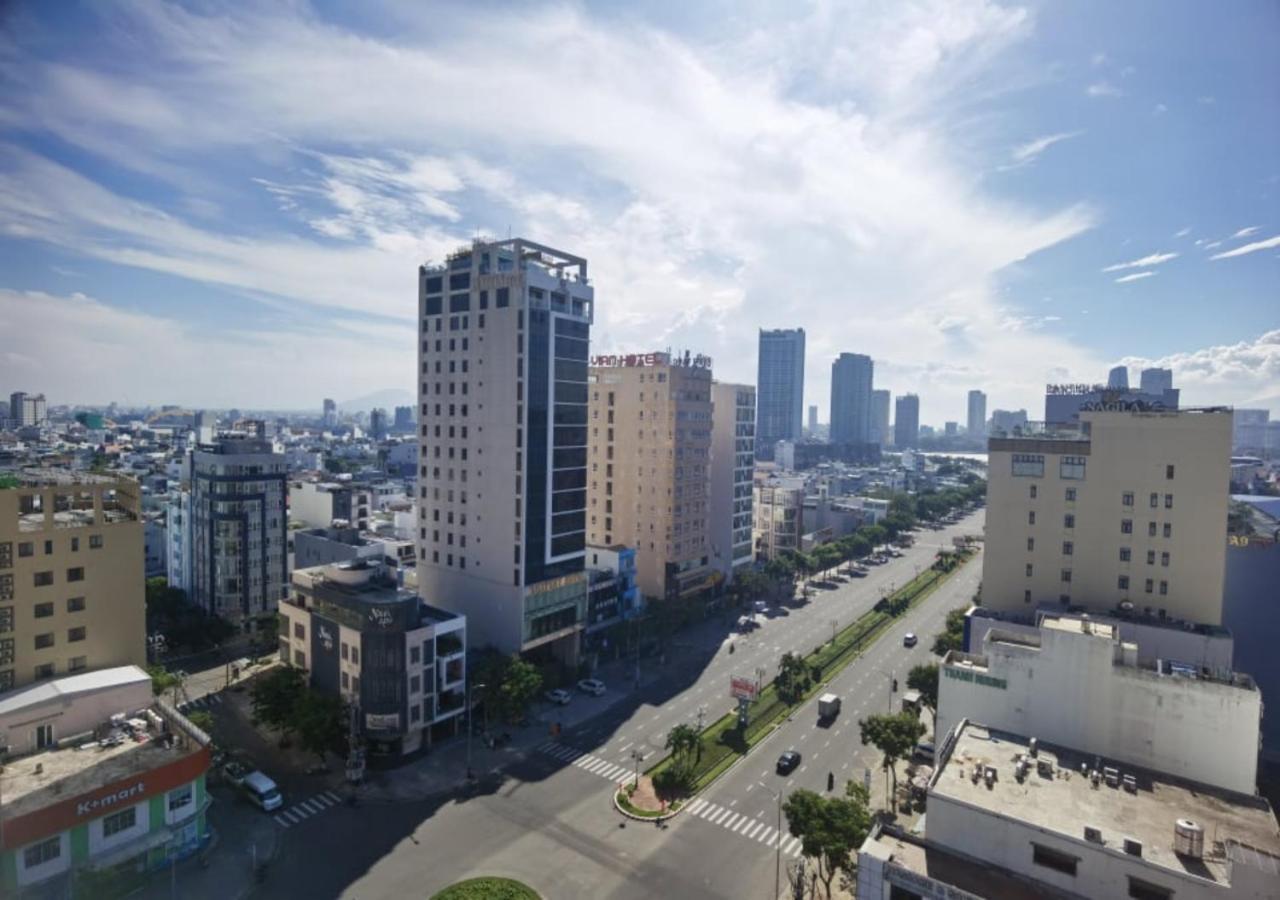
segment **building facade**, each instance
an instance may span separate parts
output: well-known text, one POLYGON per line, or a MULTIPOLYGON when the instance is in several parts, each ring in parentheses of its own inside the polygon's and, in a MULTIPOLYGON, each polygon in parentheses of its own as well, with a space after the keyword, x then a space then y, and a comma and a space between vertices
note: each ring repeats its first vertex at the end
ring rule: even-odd
POLYGON ((1227 512, 1230 453, 1230 412, 1213 410, 1157 413, 1129 412, 1082 412, 1081 428, 990 438, 983 586, 983 605, 996 611, 1029 612, 1044 605, 1125 612, 1213 625, 1221 624, 1224 563, 1223 530, 1227 512))
POLYGON ((165 537, 166 547, 165 574, 168 586, 190 593, 192 586, 193 550, 192 541, 191 497, 190 490, 178 490, 165 502, 165 537))
POLYGON ((29 394, 20 391, 12 393, 10 397, 9 426, 14 429, 26 427, 41 427, 48 424, 47 403, 44 394, 29 394))
POLYGON ((753 479, 755 456, 755 427, 756 399, 754 386, 715 382, 712 386, 712 437, 710 471, 710 521, 712 559, 726 581, 731 581, 735 572, 753 562, 753 479))
POLYGON ((1233 425, 1232 446, 1233 452, 1255 454, 1260 457, 1265 457, 1269 450, 1278 450, 1280 447, 1271 447, 1267 438, 1267 429, 1271 412, 1267 409, 1234 409, 1233 414, 1233 425))
POLYGON ((588 511, 588 541, 601 546, 620 544, 636 548, 639 590, 645 597, 671 600, 689 597, 716 584, 719 570, 713 559, 711 520, 712 375, 708 360, 658 352, 592 360, 590 391, 588 511))
POLYGON ((362 530, 369 528, 370 516, 374 506, 371 492, 366 485, 325 481, 313 481, 297 480, 289 484, 289 519, 312 528, 328 528, 337 520, 345 522, 350 526, 362 530))
POLYGON ((416 593, 400 588, 388 568, 378 562, 358 561, 294 570, 291 597, 280 605, 279 652, 282 661, 306 672, 312 688, 340 697, 354 711, 359 730, 371 755, 402 756, 431 744, 433 738, 454 729, 465 707, 466 677, 466 621, 463 616, 425 604, 416 593))
POLYGON ((894 435, 890 426, 891 408, 891 392, 885 389, 874 389, 872 393, 872 419, 871 442, 886 447, 892 444, 894 435))
POLYGON ((986 435, 986 421, 987 395, 982 391, 977 389, 968 391, 967 400, 967 434, 973 438, 984 439, 986 435))
POLYGON ((803 328, 763 330, 759 331, 757 394, 757 454, 764 458, 764 454, 771 454, 778 440, 799 440, 801 436, 804 384, 805 348, 805 333, 803 328))
POLYGON ((275 453, 271 442, 262 438, 227 434, 218 437, 212 444, 199 445, 191 454, 191 508, 192 580, 189 597, 198 606, 248 630, 254 620, 274 615, 278 601, 288 596, 287 517, 287 470, 283 455, 275 453))
POLYGON ((905 394, 897 398, 895 405, 894 436, 894 443, 897 450, 919 447, 919 397, 914 394, 905 394))
POLYGON ((620 545, 609 547, 587 545, 587 569, 590 579, 586 635, 591 636, 620 622, 634 618, 643 610, 643 599, 637 584, 636 550, 620 545))
POLYGON ((831 402, 829 439, 833 443, 853 443, 862 444, 871 442, 872 426, 872 401, 874 364, 872 358, 861 354, 843 353, 832 362, 831 379, 831 402))
POLYGON ((0 488, 0 693, 61 675, 112 666, 146 663, 145 634, 144 541, 139 486, 131 480, 49 470, 27 470, 16 487, 0 488))
POLYGON ((419 553, 418 576, 423 598, 466 616, 472 641, 507 653, 537 651, 573 661, 586 617, 587 585, 583 562, 586 542, 588 346, 595 298, 584 259, 523 239, 477 242, 450 255, 443 265, 420 267, 419 553))
POLYGON ((1167 391, 1173 390, 1173 375, 1171 369, 1154 367, 1141 370, 1140 376, 1140 392, 1147 394, 1163 394, 1167 391))
POLYGON ((803 478, 769 478, 757 481, 754 486, 753 511, 754 518, 753 535, 756 559, 763 561, 771 560, 790 551, 801 551, 804 532, 804 511, 805 489, 803 478))
POLYGON ((1081 413, 1085 411, 1116 409, 1139 409, 1153 412, 1175 410, 1179 408, 1180 391, 1171 385, 1171 376, 1167 379, 1162 375, 1149 379, 1147 383, 1162 388, 1159 392, 1150 393, 1142 389, 1135 390, 1128 387, 1127 373, 1123 378, 1117 377, 1117 370, 1113 369, 1107 385, 1071 384, 1051 384, 1046 386, 1044 422, 1051 425, 1074 425, 1080 421, 1081 413))
POLYGON ((991 414, 989 435, 1008 435, 1025 428, 1028 424, 1028 416, 1025 410, 1020 409, 1015 411, 996 409, 991 414))

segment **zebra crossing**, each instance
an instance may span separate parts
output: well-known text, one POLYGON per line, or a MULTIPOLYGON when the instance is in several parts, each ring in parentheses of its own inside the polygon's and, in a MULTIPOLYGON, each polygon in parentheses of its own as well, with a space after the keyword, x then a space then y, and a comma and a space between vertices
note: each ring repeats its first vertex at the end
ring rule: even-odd
POLYGON ((273 817, 278 824, 285 828, 295 825, 312 816, 319 814, 341 802, 341 798, 333 792, 328 790, 302 801, 277 814, 273 817))
POLYGON ((634 770, 624 765, 617 764, 569 746, 552 741, 537 747, 540 752, 584 770, 591 774, 606 778, 616 783, 634 774, 634 770))
POLYGON ((202 696, 193 700, 186 701, 178 706, 178 711, 184 714, 192 710, 203 709, 218 705, 223 702, 223 697, 219 692, 202 696))
MULTIPOLYGON (((748 840, 754 840, 770 851, 780 844, 783 855, 798 857, 802 854, 802 842, 785 831, 779 832, 775 827, 702 798, 695 798, 685 810, 685 817, 701 819, 728 830, 748 840)), ((623 765, 615 764, 570 746, 551 741, 539 746, 538 751, 588 772, 615 782, 624 780, 633 774, 633 770, 623 765)))
POLYGON ((686 816, 701 819, 728 830, 748 840, 754 840, 766 848, 771 850, 781 844, 781 854, 798 858, 802 852, 802 842, 785 831, 781 832, 765 823, 701 798, 696 798, 685 811, 686 816))

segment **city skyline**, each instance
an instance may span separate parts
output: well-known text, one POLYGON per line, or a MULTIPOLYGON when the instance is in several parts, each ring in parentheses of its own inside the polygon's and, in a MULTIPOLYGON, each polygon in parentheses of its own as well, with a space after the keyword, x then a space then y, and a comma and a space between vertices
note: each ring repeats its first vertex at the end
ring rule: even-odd
POLYGON ((981 387, 1000 408, 1034 408, 1045 382, 1094 380, 1118 361, 1171 367, 1188 403, 1279 409, 1280 323, 1271 309, 1280 223, 1274 220, 1280 64, 1266 49, 1278 12, 1263 2, 1211 8, 1089 4, 1056 9, 977 3, 786 12, 535 7, 504 14, 509 39, 500 66, 470 51, 489 27, 463 6, 438 5, 428 22, 388 4, 383 20, 316 10, 147 6, 53 12, 33 5, 7 15, 15 51, 2 65, 11 82, 0 154, 0 315, 9 391, 32 385, 56 400, 85 385, 84 402, 311 407, 318 398, 413 386, 413 271, 480 233, 518 233, 585 254, 612 301, 601 308, 593 347, 604 354, 636 343, 695 347, 718 360, 717 378, 752 382, 755 330, 803 327, 809 333, 804 404, 829 405, 829 359, 847 348, 871 350, 884 388, 919 394, 925 421, 964 420, 966 390, 981 387), (512 135, 503 125, 524 100, 499 88, 516 80, 579 102, 512 135), (492 116, 455 102, 403 105, 404 88, 429 97, 485 96, 492 116))

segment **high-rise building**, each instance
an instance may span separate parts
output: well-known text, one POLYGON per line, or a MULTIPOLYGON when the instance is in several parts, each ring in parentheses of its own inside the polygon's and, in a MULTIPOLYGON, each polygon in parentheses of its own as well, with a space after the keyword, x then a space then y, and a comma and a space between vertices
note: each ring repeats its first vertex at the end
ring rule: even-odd
POLYGON ((986 418, 987 396, 983 391, 975 389, 968 392, 967 403, 967 433, 971 438, 982 439, 986 437, 986 418))
POLYGON ((949 437, 954 437, 958 435, 959 431, 959 426, 958 422, 952 421, 948 421, 944 423, 944 436, 949 437))
POLYGON ((1026 427, 1029 420, 1025 409, 1013 410, 1006 410, 999 409, 993 410, 990 421, 990 433, 994 435, 1007 435, 1017 429, 1022 429, 1026 427))
POLYGON ((1154 367, 1141 370, 1140 377, 1140 391, 1145 394, 1161 394, 1172 389, 1172 369, 1154 367))
POLYGON ((386 410, 382 408, 373 408, 370 413, 370 435, 375 440, 382 440, 386 438, 388 431, 388 418, 386 410))
POLYGON ((20 391, 10 394, 10 426, 14 428, 48 425, 47 404, 44 394, 29 394, 20 391))
POLYGON ((1107 389, 1125 391, 1129 389, 1128 378, 1128 366, 1120 365, 1112 368, 1109 372, 1107 385, 1107 389))
POLYGON ((418 577, 421 596, 428 602, 466 615, 471 643, 505 652, 536 651, 575 663, 586 615, 587 579, 584 569, 587 471, 588 346, 594 299, 586 260, 522 238, 490 242, 479 240, 450 254, 443 264, 420 267, 420 432, 418 577))
POLYGON ((831 388, 830 439, 832 443, 854 443, 863 444, 871 441, 872 421, 873 360, 868 356, 843 352, 832 364, 831 388))
POLYGON ((1232 440, 1233 451, 1240 453, 1248 453, 1261 455, 1268 449, 1267 432, 1270 413, 1269 409, 1235 409, 1233 413, 1232 440))
POLYGON ((0 491, 0 693, 37 681, 77 672, 131 664, 146 665, 145 634, 144 545, 140 485, 130 480, 45 469, 20 472, 17 486, 0 491))
POLYGON ((338 419, 336 402, 329 398, 324 398, 322 406, 322 424, 326 427, 331 427, 337 424, 338 419))
MULTIPOLYGON (((712 422, 710 514, 712 560, 727 581, 731 581, 735 572, 753 561, 752 525, 756 398, 754 386, 714 382, 712 388, 712 422)), ((810 406, 811 427, 816 415, 816 407, 810 406)))
POLYGON ((274 452, 272 442, 255 435, 224 434, 207 444, 198 445, 191 455, 191 600, 200 607, 248 630, 253 621, 275 615, 278 602, 288 593, 287 522, 287 468, 284 456, 274 452))
POLYGON ((905 394, 897 398, 895 405, 894 433, 895 445, 898 449, 915 448, 919 446, 919 397, 914 394, 905 394))
POLYGON ((818 405, 809 405, 808 410, 808 429, 811 435, 815 432, 818 426, 818 405))
POLYGON ((801 437, 804 383, 805 347, 805 331, 801 329, 789 329, 759 330, 757 393, 757 455, 763 458, 771 458, 775 444, 780 440, 798 441, 801 437))
POLYGON ((1082 429, 990 438, 983 599, 984 608, 1033 614, 1037 607, 1067 605, 1103 612, 1129 612, 1210 625, 1221 623, 1225 554, 1223 531, 1227 515, 1231 424, 1229 411, 1190 411, 1152 416, 1142 412, 1081 412, 1082 429))
POLYGON ((673 599, 691 596, 710 586, 716 567, 712 554, 710 511, 710 460, 712 425, 711 370, 708 365, 662 352, 593 359, 590 389, 590 473, 588 477, 588 542, 600 546, 622 545, 637 548, 637 583, 641 594, 650 598, 673 599))
POLYGON ((872 424, 871 441, 882 446, 886 446, 891 442, 893 435, 890 425, 891 393, 886 389, 874 389, 872 393, 872 424))
POLYGON ((404 433, 414 431, 414 426, 413 407, 409 406, 396 406, 394 409, 394 416, 393 429, 398 432, 404 433))
POLYGON ((1144 385, 1159 387, 1159 391, 1135 390, 1128 387, 1127 369, 1121 366, 1111 370, 1108 385, 1094 384, 1051 384, 1046 386, 1044 421, 1052 425, 1076 425, 1080 419, 1080 412, 1086 410, 1120 410, 1129 409, 1151 411, 1178 410, 1181 391, 1171 386, 1171 373, 1167 370, 1150 370, 1161 374, 1144 379, 1144 385))

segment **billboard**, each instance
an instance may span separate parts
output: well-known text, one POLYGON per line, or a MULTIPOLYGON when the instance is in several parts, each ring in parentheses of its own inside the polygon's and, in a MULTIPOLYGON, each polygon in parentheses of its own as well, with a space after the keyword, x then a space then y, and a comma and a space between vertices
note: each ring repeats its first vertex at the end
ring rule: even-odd
POLYGON ((731 676, 731 696, 736 699, 755 700, 758 694, 759 687, 756 681, 750 678, 742 676, 731 676))

